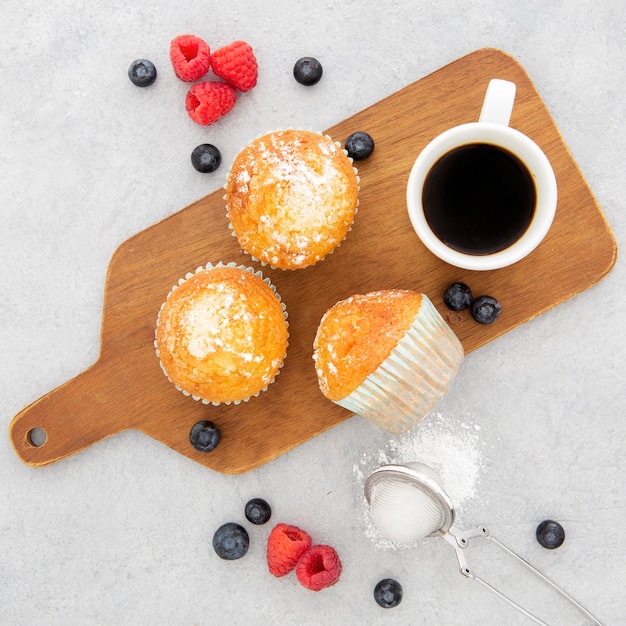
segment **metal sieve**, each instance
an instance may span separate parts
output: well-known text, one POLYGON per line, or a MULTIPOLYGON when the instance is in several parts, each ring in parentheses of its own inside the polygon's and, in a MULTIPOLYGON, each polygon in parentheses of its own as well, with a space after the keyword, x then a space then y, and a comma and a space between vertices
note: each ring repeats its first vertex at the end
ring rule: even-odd
POLYGON ((600 622, 565 591, 525 560, 492 536, 484 525, 464 532, 454 525, 456 515, 452 501, 444 490, 442 481, 433 469, 422 463, 407 463, 402 465, 392 464, 382 466, 373 471, 365 482, 364 489, 372 520, 378 529, 388 538, 398 543, 411 543, 429 536, 439 536, 454 548, 462 575, 480 583, 508 604, 538 624, 548 625, 472 571, 467 563, 464 551, 468 546, 471 539, 481 537, 492 542, 557 592, 596 625, 601 626, 600 622))

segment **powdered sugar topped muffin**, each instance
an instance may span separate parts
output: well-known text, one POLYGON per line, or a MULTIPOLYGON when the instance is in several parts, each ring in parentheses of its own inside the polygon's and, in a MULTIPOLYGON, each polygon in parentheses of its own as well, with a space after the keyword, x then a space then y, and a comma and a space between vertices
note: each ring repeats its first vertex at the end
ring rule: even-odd
POLYGON ((387 290, 352 296, 337 303, 327 311, 320 322, 314 342, 314 360, 320 389, 325 396, 336 403, 372 421, 389 432, 398 433, 411 429, 434 407, 447 391, 464 357, 464 350, 459 340, 426 296, 409 290, 387 290))
POLYGON ((234 161, 225 187, 227 211, 233 233, 242 249, 256 259, 275 268, 290 269, 305 268, 321 260, 342 243, 351 227, 358 207, 359 178, 352 162, 339 143, 322 134, 305 130, 285 130, 269 133, 253 141, 238 154, 234 161))
POLYGON ((198 268, 194 273, 189 273, 171 290, 158 315, 155 337, 155 346, 163 371, 180 391, 206 403, 218 404, 244 401, 266 389, 277 375, 286 355, 288 340, 288 327, 285 308, 271 283, 259 273, 247 267, 221 264, 198 268))

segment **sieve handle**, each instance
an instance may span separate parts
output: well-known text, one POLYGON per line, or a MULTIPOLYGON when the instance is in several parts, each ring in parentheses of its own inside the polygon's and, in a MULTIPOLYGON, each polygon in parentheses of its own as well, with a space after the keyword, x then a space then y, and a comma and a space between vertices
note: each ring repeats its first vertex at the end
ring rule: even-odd
POLYGON ((461 574, 467 578, 474 580, 480 583, 502 600, 536 623, 542 626, 549 626, 549 625, 527 610, 483 579, 475 574, 469 565, 465 557, 464 549, 469 545, 469 539, 476 537, 483 537, 487 538, 490 535, 485 527, 481 527, 468 531, 461 531, 453 526, 446 532, 439 531, 438 535, 454 548, 459 564, 461 574))
POLYGON ((473 573, 465 558, 464 550, 469 544, 470 539, 480 537, 490 540, 508 554, 556 591, 596 625, 601 626, 603 625, 579 603, 564 590, 524 559, 491 535, 486 527, 482 526, 466 531, 462 531, 453 526, 446 532, 439 532, 440 536, 454 548, 460 568, 460 573, 464 576, 480 583, 505 602, 536 623, 545 626, 549 625, 540 619, 480 577, 473 573))
POLYGON ((573 605, 577 609, 597 626, 602 626, 601 622, 596 618, 563 589, 533 566, 527 561, 517 554, 512 550, 489 534, 485 537, 491 541, 516 560, 523 565, 573 605))

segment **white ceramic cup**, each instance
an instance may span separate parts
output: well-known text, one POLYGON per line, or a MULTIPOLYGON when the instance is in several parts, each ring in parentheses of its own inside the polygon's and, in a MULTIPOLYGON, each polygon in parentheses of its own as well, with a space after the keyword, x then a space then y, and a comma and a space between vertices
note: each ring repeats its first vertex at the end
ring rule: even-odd
POLYGON ((516 85, 508 81, 493 79, 489 83, 478 122, 462 124, 445 131, 430 142, 417 157, 409 176, 407 188, 407 206, 412 225, 423 244, 434 254, 442 260, 457 267, 473 270, 492 270, 508 266, 524 258, 537 247, 548 233, 554 217, 557 201, 557 185, 551 164, 541 149, 526 135, 508 126, 515 97, 516 85), (441 158, 455 149, 472 144, 484 144, 501 148, 517 157, 526 168, 534 184, 535 199, 534 210, 530 222, 519 238, 503 249, 490 253, 478 254, 465 252, 447 245, 431 228, 426 218, 423 203, 423 191, 428 175, 441 158))

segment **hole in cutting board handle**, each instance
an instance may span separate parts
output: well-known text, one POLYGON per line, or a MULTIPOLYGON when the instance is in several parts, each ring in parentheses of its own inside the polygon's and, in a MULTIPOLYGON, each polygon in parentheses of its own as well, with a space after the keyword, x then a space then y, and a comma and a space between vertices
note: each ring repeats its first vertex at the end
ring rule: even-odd
POLYGON ((10 439, 19 458, 28 465, 40 467, 54 463, 120 431, 134 427, 133 418, 137 412, 133 407, 132 402, 120 403, 121 389, 127 379, 122 373, 124 369, 117 360, 104 361, 100 360, 77 376, 49 392, 25 408, 12 419, 9 428, 10 439))
POLYGON ((30 430, 27 434, 27 439, 28 443, 34 447, 38 448, 42 446, 46 443, 47 439, 47 434, 44 428, 36 427, 30 430))

